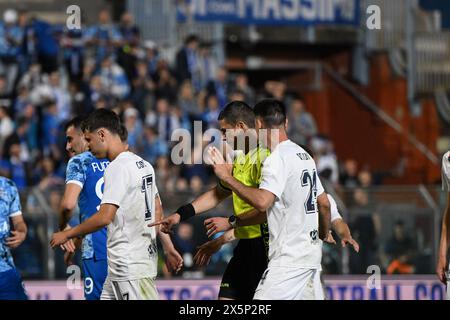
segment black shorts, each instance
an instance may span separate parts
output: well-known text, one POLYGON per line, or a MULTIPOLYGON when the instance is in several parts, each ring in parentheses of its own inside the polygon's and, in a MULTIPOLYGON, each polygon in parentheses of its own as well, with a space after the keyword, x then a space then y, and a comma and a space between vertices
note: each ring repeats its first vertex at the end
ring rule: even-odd
POLYGON ((263 236, 258 238, 250 239, 240 239, 234 250, 233 256, 228 264, 223 276, 218 297, 240 300, 249 300, 253 299, 254 293, 258 285, 262 275, 266 269, 268 264, 267 251, 267 242, 265 242, 263 236))

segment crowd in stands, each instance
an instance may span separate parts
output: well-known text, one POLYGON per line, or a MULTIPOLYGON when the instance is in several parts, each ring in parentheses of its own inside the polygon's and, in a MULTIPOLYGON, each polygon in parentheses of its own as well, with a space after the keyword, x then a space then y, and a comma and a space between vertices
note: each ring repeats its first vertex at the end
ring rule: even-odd
MULTIPOLYGON (((119 22, 112 22, 108 9, 100 11, 95 25, 69 31, 65 26, 53 25, 25 11, 10 10, 4 12, 0 27, 0 175, 10 177, 21 191, 37 188, 47 195, 51 207, 57 212, 61 191, 64 185, 65 169, 69 156, 65 150, 64 124, 74 116, 86 114, 97 108, 110 108, 120 115, 129 133, 128 142, 130 150, 140 155, 155 167, 159 189, 163 192, 189 192, 197 194, 216 181, 209 167, 202 164, 173 165, 170 155, 175 142, 171 140, 172 131, 181 128, 193 132, 193 121, 201 121, 203 130, 218 127, 217 117, 227 102, 233 100, 243 100, 252 105, 261 98, 271 97, 284 101, 289 116, 289 136, 296 143, 310 146, 315 153, 318 170, 322 178, 335 187, 355 188, 354 200, 364 198, 366 190, 375 183, 369 168, 359 167, 355 160, 349 159, 340 164, 335 153, 331 139, 321 134, 312 114, 306 111, 315 106, 306 106, 303 98, 280 81, 268 79, 262 88, 253 88, 246 73, 231 74, 216 58, 211 45, 194 35, 188 36, 171 62, 162 55, 157 43, 141 37, 140 30, 130 13, 123 13, 119 22)), ((177 241, 184 250, 195 250, 195 246, 186 242, 190 232, 185 227, 177 241)), ((194 137, 192 158, 201 157, 203 144, 200 137, 194 137)))

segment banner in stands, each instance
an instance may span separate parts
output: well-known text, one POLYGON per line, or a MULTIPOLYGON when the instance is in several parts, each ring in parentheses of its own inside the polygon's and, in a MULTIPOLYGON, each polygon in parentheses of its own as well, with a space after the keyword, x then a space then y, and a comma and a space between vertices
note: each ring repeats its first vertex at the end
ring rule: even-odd
MULTIPOLYGON (((334 276, 324 277, 327 298, 331 300, 444 300, 446 293, 445 288, 434 275, 427 276, 406 276, 390 277, 385 279, 381 278, 380 284, 379 288, 370 289, 367 284, 367 277, 359 276, 334 276)), ((213 300, 217 299, 220 280, 216 279, 194 280, 181 280, 159 280, 156 282, 161 300, 213 300)), ((83 290, 79 287, 71 287, 64 281, 25 281, 25 288, 30 299, 35 300, 79 300, 83 299, 83 290)))
POLYGON ((345 25, 358 26, 359 22, 360 7, 359 0, 187 0, 180 1, 177 7, 177 18, 179 22, 184 22, 191 17, 194 21, 203 22, 220 22, 246 24, 269 25, 309 25, 324 24, 345 25))

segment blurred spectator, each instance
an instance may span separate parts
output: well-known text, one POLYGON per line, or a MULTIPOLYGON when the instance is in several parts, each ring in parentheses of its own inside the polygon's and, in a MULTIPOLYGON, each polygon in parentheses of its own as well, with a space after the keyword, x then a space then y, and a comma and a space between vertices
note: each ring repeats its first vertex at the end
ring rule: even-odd
POLYGON ((378 233, 377 222, 377 215, 374 215, 373 210, 369 203, 369 198, 367 193, 361 189, 356 189, 353 194, 355 205, 350 208, 350 216, 354 217, 350 227, 352 231, 353 237, 360 245, 360 250, 358 254, 350 249, 350 261, 349 265, 351 274, 365 274, 368 266, 376 264, 377 239, 378 233))
POLYGON ((56 103, 53 101, 51 101, 43 106, 43 117, 41 126, 40 130, 41 134, 41 143, 43 150, 43 154, 47 156, 51 155, 55 157, 59 158, 59 152, 57 143, 58 139, 59 129, 58 111, 56 103))
POLYGON ((310 113, 305 110, 305 106, 304 101, 301 97, 295 97, 291 102, 289 110, 288 123, 288 133, 291 140, 300 145, 305 145, 309 144, 310 139, 316 135, 317 135, 317 127, 315 121, 313 117, 310 113))
POLYGON ((142 149, 143 158, 148 161, 154 166, 157 158, 161 156, 167 156, 169 153, 169 149, 167 143, 158 137, 158 133, 156 129, 150 126, 146 126, 144 130, 143 148, 142 149))
POLYGON ((38 164, 36 169, 34 178, 38 183, 38 187, 42 190, 48 190, 55 189, 55 187, 60 187, 64 185, 64 179, 55 173, 55 164, 54 160, 50 157, 44 157, 38 164))
POLYGON ((216 77, 217 70, 219 65, 216 58, 212 54, 210 45, 205 43, 201 43, 199 50, 199 80, 194 82, 195 87, 195 91, 198 92, 208 84, 208 82, 214 80, 216 77))
POLYGON ((83 76, 84 63, 85 47, 85 42, 84 42, 82 29, 65 29, 61 42, 63 48, 64 56, 64 64, 68 73, 70 81, 72 82, 81 83, 83 76))
POLYGON ((128 80, 122 68, 116 63, 114 61, 111 56, 105 56, 102 61, 99 73, 101 84, 101 91, 111 94, 114 98, 123 99, 127 97, 130 91, 130 88, 128 80))
POLYGON ((5 176, 11 179, 16 185, 19 191, 23 191, 28 185, 29 179, 29 170, 26 162, 21 159, 21 146, 18 140, 9 145, 8 157, 4 157, 0 162, 0 175, 5 176))
POLYGON ((182 83, 185 80, 192 80, 193 73, 197 70, 199 61, 198 60, 198 52, 199 40, 196 35, 189 35, 186 39, 183 47, 177 52, 176 59, 176 74, 178 83, 182 83))
POLYGON ((31 91, 36 88, 45 83, 45 78, 42 72, 42 69, 40 64, 36 62, 30 65, 30 67, 20 80, 19 85, 24 87, 31 91))
POLYGON ((167 66, 165 66, 163 61, 159 63, 164 67, 159 68, 158 73, 158 79, 156 93, 156 98, 166 98, 170 104, 176 103, 177 99, 177 84, 175 78, 171 75, 170 71, 167 66))
POLYGON ((50 24, 42 20, 34 18, 31 23, 32 32, 35 39, 36 49, 38 61, 42 68, 43 73, 49 74, 50 73, 58 70, 58 64, 59 44, 55 37, 55 28, 50 24))
POLYGON ((335 185, 338 183, 339 174, 339 170, 336 156, 333 151, 333 147, 331 141, 327 137, 321 136, 315 136, 311 141, 311 146, 316 156, 317 169, 320 175, 331 182, 335 185))
POLYGON ((8 87, 6 76, 2 74, 0 74, 0 105, 10 108, 12 108, 12 105, 14 97, 12 93, 8 91, 8 87))
POLYGON ((124 124, 128 131, 128 142, 130 151, 135 152, 139 149, 143 142, 142 140, 143 136, 143 126, 142 122, 139 117, 139 113, 137 109, 131 107, 124 110, 124 124))
POLYGON ((193 258, 195 251, 196 247, 193 238, 193 234, 194 230, 192 225, 188 223, 180 223, 178 227, 177 231, 173 237, 172 237, 174 245, 176 249, 180 254, 183 258, 183 267, 182 272, 191 271, 195 269, 195 264, 194 266, 193 258))
POLYGON ((228 95, 231 90, 230 80, 229 80, 227 71, 224 67, 220 67, 217 71, 215 79, 209 82, 206 89, 208 94, 216 96, 219 104, 219 108, 221 109, 225 106, 228 101, 228 95))
POLYGON ((146 61, 149 74, 153 77, 155 77, 157 72, 158 63, 160 59, 157 44, 154 42, 150 40, 145 40, 143 46, 145 52, 142 58, 146 61))
POLYGON ((18 23, 18 15, 16 11, 12 9, 7 9, 3 15, 3 21, 0 25, 0 73, 6 75, 7 78, 6 83, 6 89, 8 93, 12 93, 19 71, 19 60, 20 48, 23 40, 24 32, 23 28, 20 27, 18 23))
POLYGON ((60 78, 60 72, 52 72, 49 77, 49 82, 51 89, 53 97, 52 97, 55 102, 57 106, 57 111, 59 122, 63 122, 68 120, 71 116, 71 111, 70 97, 67 89, 62 86, 62 82, 60 78))
POLYGON ((135 65, 141 50, 139 47, 140 38, 140 32, 138 27, 134 23, 134 18, 132 14, 126 12, 122 14, 119 27, 119 31, 122 37, 122 44, 118 50, 117 61, 119 65, 123 68, 126 75, 130 82, 136 75, 136 70, 135 65))
POLYGON ((150 126, 156 127, 160 137, 166 142, 170 142, 172 132, 180 127, 180 123, 178 117, 172 113, 172 111, 167 100, 163 98, 159 98, 156 103, 156 108, 155 112, 151 111, 152 112, 147 113, 145 123, 150 126))
POLYGON ((371 172, 367 169, 362 169, 358 174, 358 181, 361 188, 368 188, 372 186, 372 176, 371 172))
POLYGON ((156 160, 155 171, 156 175, 156 179, 158 182, 158 189, 164 191, 168 192, 173 191, 175 183, 176 178, 173 173, 173 171, 169 163, 169 159, 167 155, 160 155, 156 160))
POLYGON ((215 95, 209 95, 206 99, 206 106, 205 111, 202 117, 203 119, 206 123, 208 129, 211 128, 218 128, 218 117, 220 113, 219 105, 219 101, 215 95))
POLYGON ((352 159, 348 159, 344 162, 343 171, 340 176, 339 181, 341 185, 347 188, 354 188, 358 186, 359 185, 358 178, 357 173, 358 175, 358 166, 356 160, 352 159))
POLYGON ((8 108, 1 106, 0 109, 0 157, 1 155, 1 150, 3 150, 3 145, 7 137, 12 133, 14 129, 14 125, 8 113, 8 108))
POLYGON ((147 112, 146 106, 153 104, 154 98, 154 93, 156 86, 149 72, 148 67, 146 61, 141 60, 136 62, 136 76, 133 80, 133 91, 131 99, 142 116, 147 112))
POLYGON ((390 260, 387 270, 387 274, 410 274, 414 273, 415 268, 413 263, 416 253, 416 246, 414 240, 409 236, 405 229, 404 222, 399 220, 395 223, 392 237, 389 240, 385 247, 385 253, 389 256, 390 260))
MULTIPOLYGON (((235 78, 234 84, 233 91, 237 91, 242 93, 244 95, 244 99, 240 101, 244 101, 252 107, 255 103, 255 93, 253 89, 249 86, 248 82, 248 78, 245 74, 241 73, 242 74, 238 74, 235 78)), ((234 99, 229 99, 232 100, 236 100, 234 99)))
POLYGON ((192 84, 188 81, 184 81, 180 88, 180 93, 178 103, 183 113, 187 114, 190 120, 191 121, 200 120, 200 115, 201 111, 197 102, 195 98, 194 92, 192 84))
MULTIPOLYGON (((134 18, 132 14, 128 12, 124 12, 121 17, 120 20, 119 31, 123 40, 124 41, 126 45, 135 46, 139 45, 140 39, 140 32, 139 28, 134 22, 134 18)), ((122 48, 126 51, 128 49, 122 48)))
POLYGON ((122 37, 118 29, 111 21, 110 12, 106 9, 102 9, 98 15, 98 25, 95 25, 87 29, 85 36, 86 44, 91 47, 94 48, 95 52, 96 63, 99 64, 106 57, 110 55, 115 53, 115 49, 122 44, 122 37))

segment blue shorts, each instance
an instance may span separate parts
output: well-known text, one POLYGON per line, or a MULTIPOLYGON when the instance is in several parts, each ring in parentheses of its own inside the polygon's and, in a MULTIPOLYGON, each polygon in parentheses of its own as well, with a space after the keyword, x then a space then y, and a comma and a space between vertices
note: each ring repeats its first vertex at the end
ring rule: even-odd
POLYGON ((23 285, 22 280, 19 274, 15 268, 0 273, 0 300, 28 300, 28 297, 25 292, 23 285))
POLYGON ((102 260, 97 260, 93 258, 91 259, 86 259, 82 260, 83 269, 84 275, 84 294, 86 300, 100 300, 100 298, 105 280, 107 275, 108 268, 106 259, 102 260))

